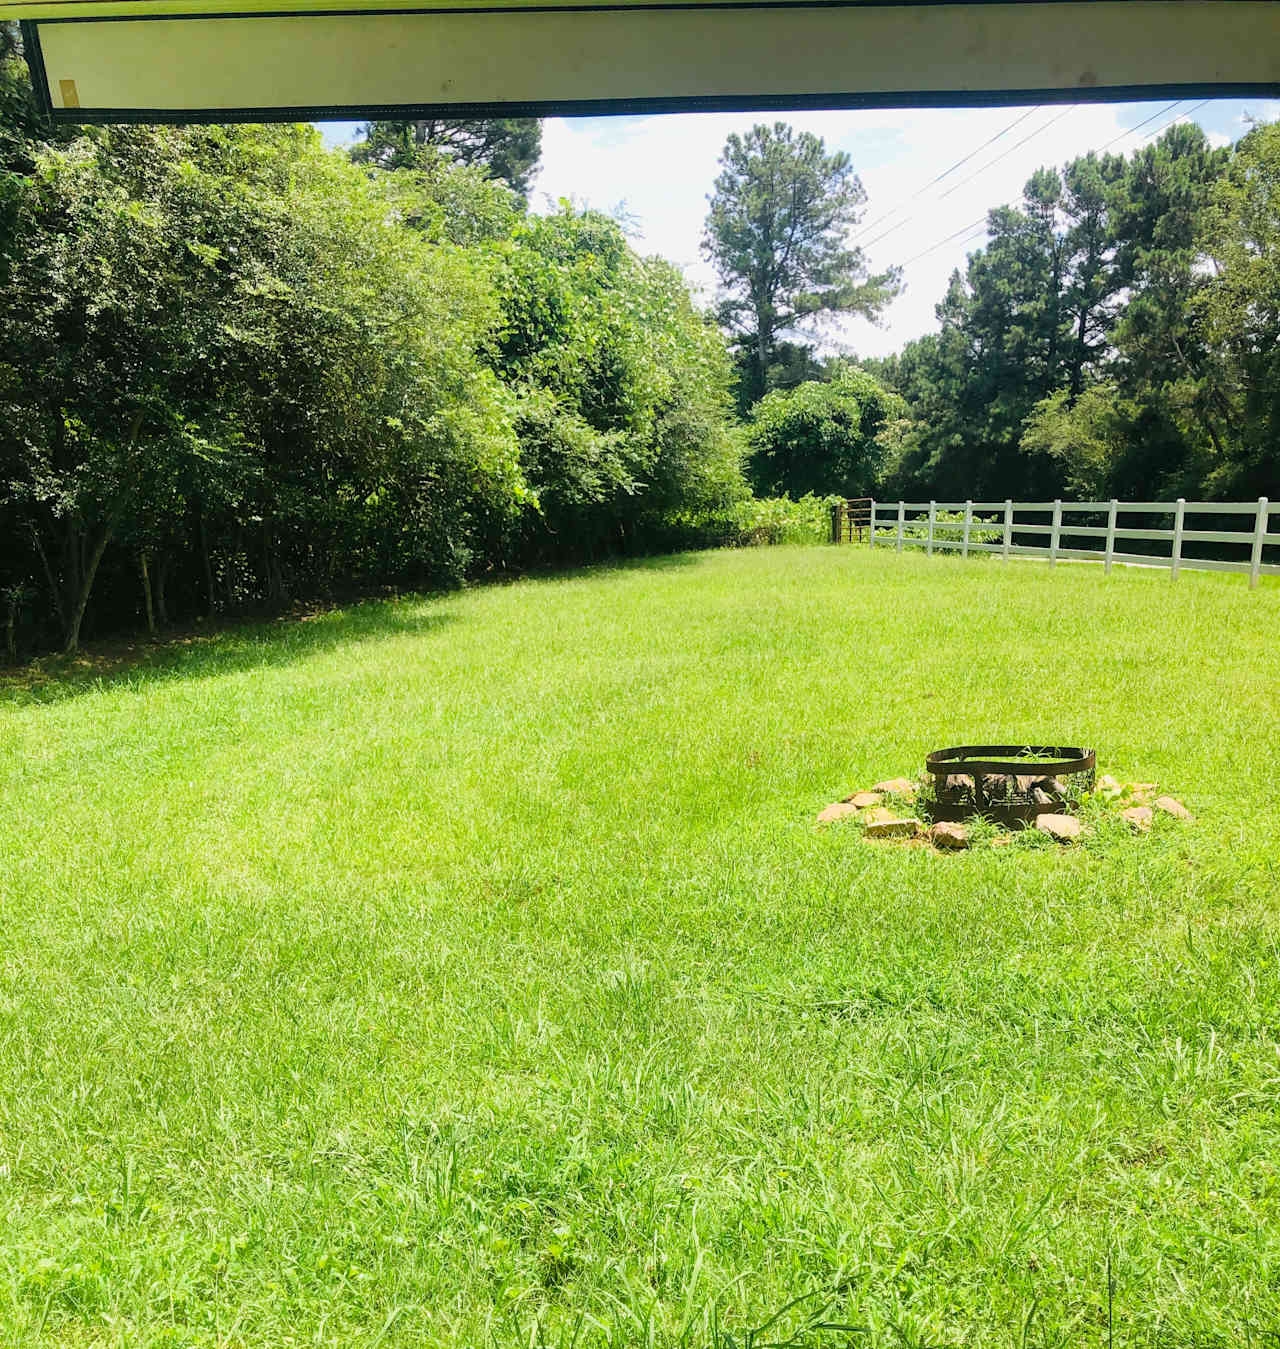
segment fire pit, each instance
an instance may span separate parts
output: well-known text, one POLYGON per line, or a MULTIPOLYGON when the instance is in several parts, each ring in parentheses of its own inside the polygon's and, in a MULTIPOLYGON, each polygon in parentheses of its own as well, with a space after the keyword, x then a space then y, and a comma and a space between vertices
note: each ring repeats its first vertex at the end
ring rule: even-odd
POLYGON ((926 770, 933 775, 935 802, 928 813, 935 820, 959 822, 978 814, 1009 826, 1033 823, 1038 816, 1067 809, 1074 796, 1093 785, 1097 758, 1093 749, 1061 746, 978 745, 953 747, 934 751, 926 756, 926 770))

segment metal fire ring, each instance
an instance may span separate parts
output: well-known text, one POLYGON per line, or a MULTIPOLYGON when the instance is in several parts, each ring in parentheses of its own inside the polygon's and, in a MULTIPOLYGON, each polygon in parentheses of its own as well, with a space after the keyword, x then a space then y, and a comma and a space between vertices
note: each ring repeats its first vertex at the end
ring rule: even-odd
POLYGON ((1057 779, 1083 773, 1092 784, 1096 763, 1096 751, 1077 747, 1025 745, 980 745, 951 747, 927 754, 925 765, 936 781, 936 800, 930 809, 932 819, 961 821, 978 814, 1013 827, 1024 827, 1053 807, 1036 789, 1037 784, 1053 784, 1049 796, 1061 790, 1057 779), (953 778, 968 779, 968 786, 948 782, 953 778))
POLYGON ((959 774, 1025 775, 1034 772, 1037 776, 1056 777, 1064 774, 1093 773, 1096 769, 1096 752, 1091 749, 1065 746, 1009 745, 977 745, 952 747, 931 752, 926 757, 926 769, 934 775, 959 774))

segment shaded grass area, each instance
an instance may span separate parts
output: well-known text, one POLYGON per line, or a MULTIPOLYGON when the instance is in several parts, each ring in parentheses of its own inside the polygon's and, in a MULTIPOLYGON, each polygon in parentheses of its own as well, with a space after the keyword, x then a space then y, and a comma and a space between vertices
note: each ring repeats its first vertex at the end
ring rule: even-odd
POLYGON ((360 607, 303 625, 233 632, 108 679, 9 691, 0 706, 0 1342, 61 1345, 994 1344, 1239 1345, 1280 1330, 1280 805, 1280 587, 1249 594, 1237 577, 1141 574, 799 547, 719 554, 360 607), (1199 817, 1138 840, 1102 827, 1087 848, 1064 850, 1037 840, 955 856, 861 843, 855 828, 812 829, 818 807, 880 777, 918 770, 929 747, 979 741, 1096 744, 1104 767, 1174 789, 1199 817))

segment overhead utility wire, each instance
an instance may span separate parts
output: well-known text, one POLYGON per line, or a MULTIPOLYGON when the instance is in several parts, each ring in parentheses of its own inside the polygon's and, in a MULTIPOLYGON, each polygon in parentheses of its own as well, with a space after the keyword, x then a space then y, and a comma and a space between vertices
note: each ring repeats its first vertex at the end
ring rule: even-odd
POLYGON ((1025 137, 969 176, 955 184, 942 194, 939 200, 943 199, 1000 161, 1037 136, 1051 127, 1076 110, 1080 105, 1073 104, 1066 107, 1059 115, 1025 137))
POLYGON ((854 237, 855 239, 896 214, 977 155, 1007 134, 1040 109, 1041 104, 1027 110, 984 143, 971 151, 890 210, 860 227, 854 237))
MULTIPOLYGON (((939 202, 962 186, 971 181, 1049 128, 1076 109, 1080 105, 1070 105, 1060 113, 973 172, 955 184, 939 197, 939 202)), ((910 222, 910 217, 906 220, 897 222, 889 228, 865 243, 863 247, 868 248, 893 234, 910 222)))
POLYGON ((925 256, 962 235, 970 234, 978 225, 985 228, 986 220, 985 215, 977 221, 971 222, 955 232, 918 253, 901 265, 905 267, 925 256))
MULTIPOLYGON (((966 235, 980 226, 984 227, 980 232, 985 232, 987 218, 984 214, 982 219, 962 228, 918 253, 901 265, 905 267, 925 256, 962 235, 966 235)), ((1177 106, 1183 100, 1178 100, 1162 109, 1135 126, 1122 133, 1102 147, 1098 153, 1102 153, 1111 146, 1124 139, 1177 106)), ((1213 99, 1205 99, 1158 128, 1143 139, 1149 140, 1160 134, 1169 127, 1189 117, 1213 99)), ((1041 130, 1047 129, 1052 122, 1046 124, 1041 130)), ((976 238, 977 233, 970 236, 976 238)))
POLYGON ((1109 148, 1133 134, 1157 118, 1162 116, 1178 106, 1183 100, 1176 101, 1159 110, 1134 126, 1123 131, 1095 152, 1099 154, 1105 153, 1109 148))
POLYGON ((1144 141, 1149 141, 1173 126, 1188 119, 1196 112, 1207 105, 1213 99, 1205 99, 1175 117, 1143 138, 1144 141))

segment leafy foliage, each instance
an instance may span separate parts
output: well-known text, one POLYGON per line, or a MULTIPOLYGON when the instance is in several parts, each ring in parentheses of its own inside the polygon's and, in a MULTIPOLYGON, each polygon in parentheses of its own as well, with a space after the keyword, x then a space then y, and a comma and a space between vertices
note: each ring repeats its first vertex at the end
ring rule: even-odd
POLYGON ((869 277, 861 249, 848 245, 848 231, 857 223, 866 195, 847 153, 827 151, 821 138, 778 123, 754 126, 746 135, 731 134, 726 142, 706 224, 702 250, 715 265, 724 292, 719 318, 740 343, 743 359, 741 381, 743 406, 748 406, 765 394, 781 337, 834 314, 877 315, 897 291, 895 271, 869 277))
POLYGON ((386 170, 414 170, 428 166, 440 155, 455 163, 476 168, 489 177, 503 181, 522 198, 526 196, 541 155, 541 121, 535 118, 437 119, 407 121, 371 121, 360 128, 360 139, 351 151, 353 160, 386 170))
POLYGON ((1180 124, 1128 159, 1088 154, 1057 170, 1039 170, 1027 183, 1020 208, 1000 207, 989 214, 990 243, 954 275, 938 311, 943 327, 887 361, 865 363, 906 397, 911 417, 886 468, 883 491, 956 498, 1042 497, 1059 493, 1133 498, 1249 495, 1280 490, 1276 366, 1280 281, 1276 265, 1280 202, 1275 191, 1280 140, 1271 127, 1258 127, 1233 150, 1212 148, 1198 126, 1180 124))
MULTIPOLYGON (((3 268, 6 303, 0 314, 0 564, 19 645, 77 647, 85 623, 99 631, 144 617, 149 627, 256 604, 272 606, 374 585, 451 585, 479 572, 647 549, 692 514, 728 509, 744 495, 740 442, 730 429, 726 344, 669 265, 635 256, 614 221, 566 209, 546 220, 526 216, 512 189, 486 175, 496 162, 461 140, 417 145, 411 164, 377 174, 324 147, 313 127, 110 128, 53 142, 16 97, 6 103, 3 268)), ((0 69, 19 94, 16 46, 0 69)))
POLYGON ((870 495, 881 473, 887 452, 886 433, 905 412, 905 402, 864 370, 844 369, 829 383, 809 381, 792 390, 771 392, 755 406, 748 432, 750 478, 759 494, 786 495, 794 498, 817 492, 849 497, 870 495))
POLYGON ((596 212, 578 212, 566 204, 553 216, 525 218, 504 253, 497 285, 502 314, 492 356, 495 368, 518 397, 517 423, 522 471, 539 503, 539 513, 522 516, 517 549, 539 556, 559 555, 568 536, 592 556, 628 539, 663 511, 716 510, 741 496, 740 451, 727 426, 730 372, 723 343, 715 328, 694 310, 681 277, 667 262, 636 257, 615 221, 596 212))

